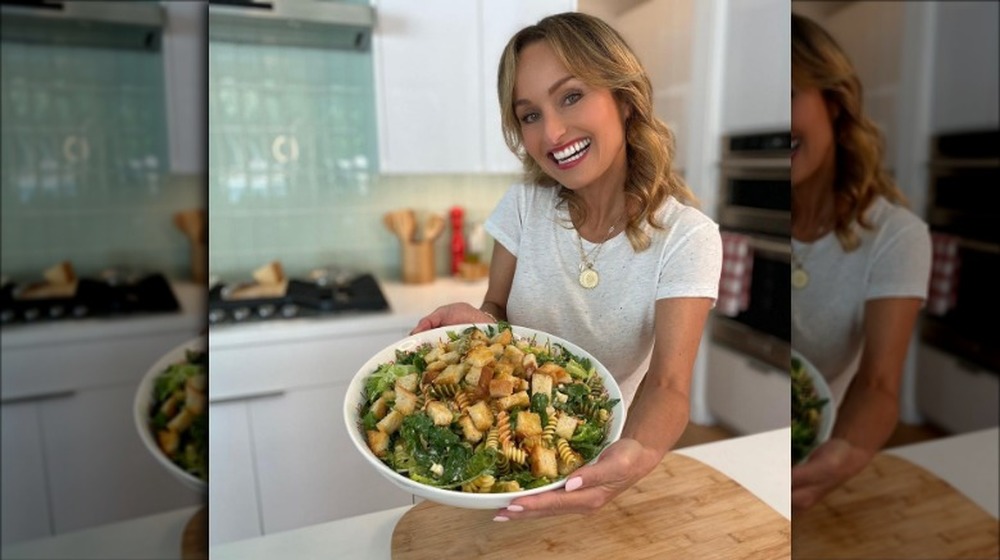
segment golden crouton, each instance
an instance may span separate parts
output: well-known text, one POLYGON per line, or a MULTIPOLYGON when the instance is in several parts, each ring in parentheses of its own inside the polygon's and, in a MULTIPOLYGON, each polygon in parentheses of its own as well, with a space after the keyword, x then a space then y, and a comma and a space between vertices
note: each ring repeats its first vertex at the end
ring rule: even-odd
POLYGON ((505 346, 509 345, 512 341, 513 337, 512 333, 510 329, 504 329, 493 336, 492 342, 501 344, 505 346))
POLYGON ((435 425, 440 426, 447 426, 451 424, 454 416, 450 408, 445 403, 438 401, 431 401, 426 405, 426 410, 435 425))
POLYGON ((538 446, 542 446, 544 442, 543 437, 540 433, 539 435, 535 435, 524 438, 521 444, 522 448, 529 451, 529 452, 538 446))
POLYGON ((193 423, 195 416, 189 409, 184 408, 172 419, 168 423, 166 428, 179 434, 183 432, 193 423))
POLYGON ((526 391, 521 391, 508 396, 497 399, 497 404, 501 409, 506 410, 519 406, 526 407, 530 404, 530 399, 526 391))
POLYGON ((534 373, 538 366, 537 363, 537 359, 534 354, 528 353, 523 358, 521 364, 521 371, 525 376, 529 376, 534 373))
POLYGON ((480 377, 482 373, 483 368, 473 366, 469 367, 468 371, 465 375, 465 381, 467 385, 475 386, 479 384, 480 377))
POLYGON ((483 367, 495 361, 494 353, 487 346, 482 346, 470 350, 466 357, 466 361, 474 367, 483 367))
POLYGON ((387 455, 390 441, 389 435, 379 430, 367 430, 367 439, 368 445, 372 452, 378 457, 383 458, 387 455))
POLYGON ((382 395, 373 403, 370 410, 371 410, 376 420, 380 420, 386 415, 389 410, 389 399, 382 395))
POLYGON ((471 443, 477 443, 483 438, 483 432, 477 429, 472 419, 468 416, 463 416, 458 420, 459 425, 462 429, 464 438, 471 443))
POLYGON ((429 364, 439 360, 440 356, 445 351, 439 346, 435 346, 424 355, 424 360, 426 364, 429 364))
POLYGON ((396 393, 396 399, 394 409, 397 410, 405 416, 407 416, 413 413, 418 403, 418 395, 402 387, 397 386, 396 393))
POLYGON ((443 360, 439 359, 431 362, 427 362, 427 365, 424 371, 428 373, 434 372, 438 372, 446 368, 449 364, 443 360))
POLYGON ((459 364, 450 364, 442 371, 438 375, 434 380, 434 384, 439 385, 448 385, 457 384, 463 379, 464 368, 459 364))
POLYGON ((381 420, 376 425, 379 430, 391 435, 393 433, 400 427, 404 418, 403 414, 397 410, 392 410, 381 420))
POLYGON ((503 378, 499 378, 494 377, 490 382, 489 388, 491 397, 494 398, 506 397, 513 394, 515 386, 515 379, 509 377, 503 378))
POLYGON ((441 355, 439 359, 444 362, 448 364, 453 364, 458 363, 460 359, 460 354, 456 351, 450 351, 441 355))
POLYGON ((416 391, 418 387, 418 373, 412 373, 396 379, 395 383, 395 387, 397 390, 401 387, 409 391, 416 391))
POLYGON ((494 377, 513 377, 515 374, 515 366, 510 363, 501 361, 496 363, 494 369, 494 377))
POLYGON ((569 440, 573 435, 578 423, 574 417, 567 415, 559 416, 555 429, 555 434, 564 439, 569 440))
POLYGON ((538 446, 533 449, 530 455, 531 472, 534 477, 546 477, 550 479, 554 479, 558 477, 558 469, 556 455, 556 450, 538 446))
POLYGON ((476 428, 481 431, 486 431, 493 425, 494 419, 493 413, 488 404, 484 401, 480 401, 466 409, 468 414, 476 428))
POLYGON ((553 383, 551 376, 536 372, 531 377, 531 391, 532 395, 541 393, 547 395, 551 400, 551 394, 553 383))
POLYGON ((537 368, 537 372, 551 376, 556 383, 568 383, 572 382, 572 378, 566 370, 554 362, 548 362, 537 368))
POLYGON ((517 416, 516 428, 515 432, 518 437, 525 438, 541 434, 543 430, 539 414, 533 412, 523 411, 518 411, 517 416))
POLYGON ((157 432, 157 441, 161 450, 168 455, 174 454, 178 448, 180 440, 179 434, 171 430, 161 430, 157 432))

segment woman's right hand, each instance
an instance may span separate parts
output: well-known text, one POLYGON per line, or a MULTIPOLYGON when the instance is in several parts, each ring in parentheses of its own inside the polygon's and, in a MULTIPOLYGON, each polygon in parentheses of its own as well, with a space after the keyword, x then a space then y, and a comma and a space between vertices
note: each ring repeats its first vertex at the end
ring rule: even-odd
POLYGON ((428 315, 422 318, 410 333, 414 334, 439 327, 457 324, 472 323, 494 323, 495 321, 491 316, 467 303, 454 303, 439 307, 428 315))

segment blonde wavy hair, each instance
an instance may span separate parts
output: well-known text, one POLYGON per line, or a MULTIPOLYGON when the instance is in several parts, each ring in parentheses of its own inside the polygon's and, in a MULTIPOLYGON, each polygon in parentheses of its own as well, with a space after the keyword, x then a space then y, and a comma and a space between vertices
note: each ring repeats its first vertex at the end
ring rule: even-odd
POLYGON ((883 196, 893 203, 906 205, 905 197, 881 166, 884 154, 883 136, 875 124, 862 111, 862 86, 854 66, 834 39, 820 26, 808 18, 793 13, 791 25, 791 69, 793 85, 798 88, 819 88, 828 106, 832 107, 834 136, 836 142, 834 191, 835 201, 835 233, 842 247, 847 251, 855 250, 861 242, 852 225, 855 221, 868 230, 872 227, 863 213, 877 196, 883 196))
MULTIPOLYGON (((573 76, 591 86, 609 89, 621 106, 630 108, 630 115, 626 122, 625 138, 628 169, 625 183, 626 207, 640 209, 628 219, 625 232, 636 253, 649 247, 651 239, 642 226, 643 221, 655 229, 664 229, 655 217, 656 210, 672 195, 684 204, 697 205, 697 199, 683 180, 672 168, 675 151, 673 134, 665 124, 654 116, 651 83, 642 65, 621 36, 610 26, 598 18, 580 13, 563 13, 547 17, 515 34, 503 50, 498 69, 498 92, 504 137, 509 148, 522 161, 526 180, 531 183, 551 187, 560 187, 524 149, 520 122, 514 110, 514 87, 520 52, 527 46, 538 41, 546 41, 561 62, 573 76)), ((569 189, 560 188, 559 194, 562 202, 568 205, 570 214, 582 221, 588 216, 579 196, 569 189)))

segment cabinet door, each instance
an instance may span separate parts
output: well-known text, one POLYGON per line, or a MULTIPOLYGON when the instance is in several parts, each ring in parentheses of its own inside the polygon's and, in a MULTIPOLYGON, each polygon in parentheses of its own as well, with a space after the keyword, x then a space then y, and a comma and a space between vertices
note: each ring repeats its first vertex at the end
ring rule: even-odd
POLYGON ((342 413, 347 382, 290 391, 279 397, 254 400, 250 405, 255 457, 258 473, 263 532, 267 534, 406 505, 412 504, 412 496, 393 485, 376 472, 353 446, 348 437, 342 413))
POLYGON ((253 457, 247 401, 210 402, 209 413, 210 417, 209 456, 210 473, 209 496, 209 546, 260 536, 262 534, 253 457))
POLYGON ((967 363, 955 356, 921 343, 917 351, 916 382, 917 404, 920 413, 933 423, 953 433, 962 433, 996 426, 1000 421, 997 396, 1000 392, 1000 374, 967 363))
POLYGON ((576 2, 571 0, 482 0, 482 51, 481 78, 483 86, 483 112, 485 172, 514 173, 521 171, 521 163, 507 147, 503 137, 500 122, 500 111, 497 90, 497 73, 501 53, 509 40, 519 29, 535 23, 547 15, 574 10, 576 2))
POLYGON ((725 33, 722 126, 724 133, 733 133, 778 130, 787 130, 790 126, 790 36, 787 31, 790 18, 790 3, 786 0, 759 0, 754 2, 728 2, 727 29, 725 33))
POLYGON ((723 424, 742 435, 777 429, 789 426, 791 413, 790 404, 791 384, 789 372, 777 369, 725 347, 712 343, 707 358, 707 403, 712 415, 723 424))
POLYGON ((49 497, 45 477, 44 458, 37 402, 13 402, 0 405, 2 416, 2 447, 3 467, 0 471, 2 482, 2 545, 51 536, 49 497))
POLYGON ((70 398, 45 400, 39 404, 50 488, 54 531, 58 534, 203 503, 202 495, 186 487, 155 460, 139 438, 132 410, 137 383, 131 384, 121 384, 79 391, 70 398))
POLYGON ((438 173, 482 171, 482 101, 478 20, 479 3, 462 0, 377 0, 378 20, 373 41, 379 127, 380 164, 382 173, 438 173))

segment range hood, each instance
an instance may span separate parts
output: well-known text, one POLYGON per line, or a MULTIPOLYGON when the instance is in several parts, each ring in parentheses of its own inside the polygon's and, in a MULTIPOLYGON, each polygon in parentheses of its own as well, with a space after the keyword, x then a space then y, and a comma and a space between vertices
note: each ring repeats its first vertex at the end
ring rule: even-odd
POLYGON ((157 2, 72 1, 36 0, 0 0, 0 10, 2 14, 2 36, 4 41, 35 43, 39 44, 134 49, 156 51, 160 49, 164 19, 162 8, 157 2))
POLYGON ((368 51, 375 18, 372 6, 324 0, 209 0, 209 38, 216 41, 338 49, 358 51, 368 51))

